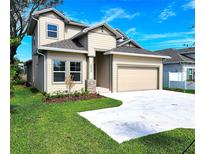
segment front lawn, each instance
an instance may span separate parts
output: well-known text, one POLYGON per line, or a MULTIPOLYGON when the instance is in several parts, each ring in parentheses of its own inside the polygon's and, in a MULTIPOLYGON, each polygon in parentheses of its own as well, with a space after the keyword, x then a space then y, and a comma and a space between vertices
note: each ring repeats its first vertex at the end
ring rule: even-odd
MULTIPOLYGON (((22 154, 41 154, 52 153, 56 154, 73 153, 78 153, 99 154, 104 153, 108 154, 113 153, 119 154, 128 153, 158 153, 164 153, 162 154, 171 153, 181 153, 194 139, 194 129, 177 129, 132 140, 119 144, 112 139, 102 131, 77 114, 77 112, 89 110, 93 110, 103 108, 113 107, 121 105, 120 101, 107 98, 103 98, 73 102, 59 103, 53 104, 47 103, 43 103, 43 97, 41 93, 37 92, 31 88, 27 88, 22 86, 17 86, 15 89, 15 96, 11 102, 11 153, 22 154)), ((187 153, 194 153, 194 146, 191 146, 187 153)))

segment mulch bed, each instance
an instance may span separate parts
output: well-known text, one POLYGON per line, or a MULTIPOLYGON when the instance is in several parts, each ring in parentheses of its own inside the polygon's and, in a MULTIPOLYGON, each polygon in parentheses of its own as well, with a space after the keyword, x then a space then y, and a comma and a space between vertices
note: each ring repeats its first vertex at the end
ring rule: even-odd
POLYGON ((65 96, 58 98, 53 98, 45 99, 44 101, 47 103, 59 103, 71 101, 76 101, 85 100, 94 99, 101 98, 105 97, 98 94, 89 94, 87 95, 76 96, 72 96, 68 97, 70 96, 65 96))

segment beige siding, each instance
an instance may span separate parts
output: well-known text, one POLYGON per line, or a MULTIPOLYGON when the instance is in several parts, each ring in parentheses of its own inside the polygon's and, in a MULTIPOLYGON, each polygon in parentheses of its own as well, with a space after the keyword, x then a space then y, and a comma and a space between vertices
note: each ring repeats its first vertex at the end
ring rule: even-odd
POLYGON ((69 53, 55 52, 49 51, 47 55, 47 91, 48 93, 52 93, 59 90, 62 91, 63 91, 67 90, 66 85, 63 83, 53 83, 53 66, 52 61, 56 59, 56 60, 60 60, 67 61, 66 65, 67 69, 66 68, 68 74, 69 71, 68 64, 68 61, 81 61, 82 63, 82 77, 81 75, 82 82, 80 83, 76 83, 72 90, 74 91, 77 90, 79 91, 81 88, 85 88, 85 81, 87 77, 87 65, 86 56, 85 54, 69 53))
POLYGON ((96 76, 97 86, 106 88, 110 88, 110 56, 106 56, 102 54, 104 53, 97 53, 96 58, 96 76))
POLYGON ((42 91, 44 91, 44 86, 43 88, 44 84, 43 86, 44 82, 44 61, 43 56, 36 55, 32 57, 32 67, 35 69, 32 69, 32 70, 33 86, 39 90, 42 91))
POLYGON ((113 82, 112 81, 113 87, 112 91, 115 92, 117 91, 117 74, 118 66, 133 66, 140 67, 138 66, 145 67, 155 67, 159 69, 159 89, 162 89, 162 72, 163 70, 162 59, 156 58, 141 57, 129 56, 113 55, 113 74, 112 78, 113 82))
POLYGON ((36 73, 36 81, 35 86, 38 90, 43 91, 44 91, 44 60, 43 56, 38 56, 37 68, 36 73))
POLYGON ((66 25, 65 28, 65 39, 68 39, 72 37, 81 31, 82 31, 82 28, 78 26, 68 25, 66 25))
POLYGON ((113 36, 110 32, 105 29, 103 30, 105 31, 101 32, 101 28, 99 28, 94 31, 89 32, 88 35, 88 48, 89 54, 87 55, 91 56, 95 56, 95 51, 100 50, 108 50, 116 47, 116 41, 115 36, 113 36))
POLYGON ((39 36, 40 45, 43 45, 54 42, 61 40, 63 40, 65 38, 64 29, 64 25, 65 27, 64 21, 57 16, 52 13, 48 13, 44 15, 39 17, 39 32, 40 38, 39 36), (58 26, 58 38, 54 39, 56 38, 48 38, 47 35, 47 24, 54 24, 58 26))

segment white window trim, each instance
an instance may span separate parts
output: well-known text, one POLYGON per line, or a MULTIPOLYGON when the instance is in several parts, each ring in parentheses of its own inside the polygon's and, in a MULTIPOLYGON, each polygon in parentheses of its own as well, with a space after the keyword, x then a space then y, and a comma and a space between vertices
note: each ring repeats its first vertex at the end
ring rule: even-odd
POLYGON ((83 63, 82 61, 74 60, 67 60, 53 59, 52 62, 52 83, 55 84, 65 84, 65 80, 64 82, 55 82, 54 79, 54 72, 65 72, 65 77, 68 75, 70 75, 70 72, 76 72, 74 71, 70 71, 70 62, 79 62, 80 64, 80 71, 76 71, 77 73, 79 72, 80 74, 80 81, 74 81, 75 84, 82 84, 83 82, 83 63), (54 63, 53 63, 55 60, 65 62, 65 71, 54 71, 54 63))
POLYGON ((68 73, 70 76, 70 73, 80 73, 80 81, 74 81, 74 83, 79 84, 83 83, 82 82, 82 74, 83 76, 82 69, 82 61, 78 61, 72 60, 70 61, 68 61, 69 69, 69 73, 68 73), (80 71, 70 71, 70 63, 72 62, 79 62, 80 64, 80 71))
POLYGON ((50 23, 46 23, 46 38, 49 39, 53 39, 58 40, 59 38, 59 26, 56 24, 50 23), (52 32, 56 32, 57 33, 57 37, 49 37, 48 35, 48 31, 52 32), (53 25, 57 27, 57 31, 49 30, 48 29, 48 25, 53 25))
POLYGON ((54 84, 60 84, 65 83, 65 81, 63 82, 54 81, 54 73, 58 72, 57 73, 59 72, 62 73, 64 72, 65 74, 65 78, 67 73, 66 72, 66 61, 62 60, 54 59, 52 61, 52 77, 53 79, 52 80, 54 84), (65 71, 54 71, 54 61, 58 61, 65 62, 65 71))

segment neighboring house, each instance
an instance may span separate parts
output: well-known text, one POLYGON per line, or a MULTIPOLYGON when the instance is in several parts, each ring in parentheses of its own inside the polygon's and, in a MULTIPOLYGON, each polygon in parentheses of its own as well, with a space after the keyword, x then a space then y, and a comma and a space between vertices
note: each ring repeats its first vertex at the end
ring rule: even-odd
POLYGON ((100 87, 113 92, 138 90, 157 89, 162 89, 162 77, 163 67, 162 60, 169 57, 151 52, 144 49, 135 41, 127 37, 124 33, 119 30, 114 29, 105 23, 95 25, 90 27, 67 18, 57 10, 52 8, 43 10, 34 13, 31 21, 29 25, 28 35, 32 35, 32 63, 27 63, 32 65, 32 85, 41 91, 44 91, 50 93, 57 91, 63 91, 67 90, 64 80, 67 75, 72 75, 76 84, 72 90, 78 90, 84 88, 92 92, 96 92, 96 87, 100 87))
POLYGON ((157 51, 155 52, 157 53, 171 57, 171 59, 167 59, 163 61, 164 66, 163 73, 163 86, 166 88, 174 88, 191 89, 195 89, 195 49, 193 46, 192 48, 176 49, 168 49, 157 51))
POLYGON ((32 85, 32 60, 29 60, 25 62, 24 65, 26 75, 26 79, 29 84, 32 85))

